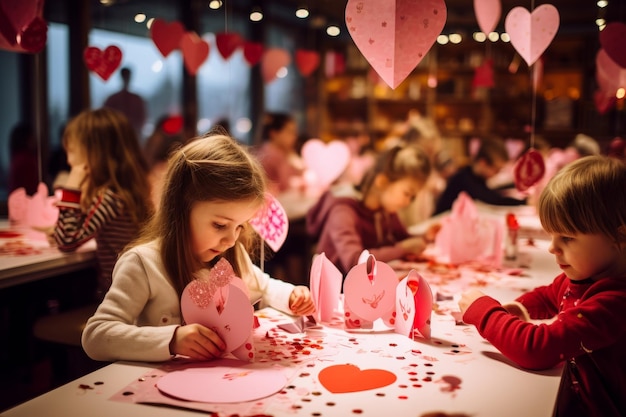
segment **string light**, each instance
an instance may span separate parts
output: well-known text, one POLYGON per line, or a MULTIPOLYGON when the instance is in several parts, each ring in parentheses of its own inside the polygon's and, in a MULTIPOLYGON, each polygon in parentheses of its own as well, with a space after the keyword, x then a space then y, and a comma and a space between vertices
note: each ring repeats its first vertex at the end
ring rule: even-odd
POLYGON ((260 8, 258 7, 254 7, 256 8, 253 8, 250 14, 250 20, 254 22, 258 22, 262 20, 263 18, 263 14, 260 8))
POLYGON ((308 17, 309 16, 309 12, 306 6, 301 6, 296 10, 295 15, 299 18, 304 19, 308 17))
POLYGON ((215 10, 219 9, 223 4, 224 3, 220 0, 211 0, 208 5, 209 8, 215 10))
POLYGON ((339 35, 340 33, 341 32, 339 27, 335 25, 331 25, 327 27, 326 32, 329 36, 335 37, 339 35))

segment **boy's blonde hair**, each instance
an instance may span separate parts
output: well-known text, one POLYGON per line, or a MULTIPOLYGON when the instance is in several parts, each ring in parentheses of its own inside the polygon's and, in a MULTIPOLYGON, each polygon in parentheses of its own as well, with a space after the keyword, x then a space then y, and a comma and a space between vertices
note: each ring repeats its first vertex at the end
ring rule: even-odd
MULTIPOLYGON (((265 174, 260 164, 244 147, 228 136, 209 132, 206 136, 195 139, 171 154, 165 179, 159 211, 139 241, 144 242, 158 239, 165 269, 178 293, 182 294, 183 289, 193 278, 193 274, 204 266, 194 258, 191 252, 190 212, 194 203, 211 201, 222 202, 256 200, 260 205, 264 202, 266 185, 265 174)), ((258 236, 248 225, 241 233, 237 244, 222 255, 230 262, 237 276, 250 274, 246 251, 252 250, 253 246, 258 243, 258 236)))
POLYGON ((550 233, 575 234, 602 234, 612 239, 617 243, 626 242, 626 165, 618 160, 602 156, 588 156, 575 161, 567 165, 550 180, 540 197, 538 205, 538 212, 543 228, 550 233))

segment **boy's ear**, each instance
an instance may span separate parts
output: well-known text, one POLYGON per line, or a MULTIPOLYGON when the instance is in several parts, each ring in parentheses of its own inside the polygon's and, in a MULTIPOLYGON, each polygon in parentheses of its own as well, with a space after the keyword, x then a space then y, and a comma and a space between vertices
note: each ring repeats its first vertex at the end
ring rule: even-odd
POLYGON ((388 178, 385 174, 381 173, 377 174, 374 180, 374 185, 378 188, 384 188, 389 183, 389 179, 388 178))

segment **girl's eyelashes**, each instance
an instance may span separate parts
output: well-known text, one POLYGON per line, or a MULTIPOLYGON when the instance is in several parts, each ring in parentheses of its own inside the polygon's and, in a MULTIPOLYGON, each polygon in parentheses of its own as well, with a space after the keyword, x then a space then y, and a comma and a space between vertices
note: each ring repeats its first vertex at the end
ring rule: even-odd
POLYGON ((227 225, 216 223, 214 222, 213 225, 216 230, 222 230, 227 227, 225 226, 227 225))

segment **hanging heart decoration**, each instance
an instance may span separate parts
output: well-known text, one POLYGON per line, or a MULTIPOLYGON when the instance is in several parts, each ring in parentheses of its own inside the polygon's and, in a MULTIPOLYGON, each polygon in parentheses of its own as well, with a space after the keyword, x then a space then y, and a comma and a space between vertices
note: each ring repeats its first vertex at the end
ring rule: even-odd
POLYGON ((216 34, 216 46, 220 54, 225 60, 229 59, 232 54, 240 47, 242 46, 244 42, 243 38, 239 34, 230 32, 225 32, 216 34))
POLYGON ((558 10, 552 5, 548 4, 543 4, 534 9, 532 13, 522 7, 514 7, 507 15, 505 21, 505 28, 510 37, 511 43, 515 49, 530 67, 550 45, 558 30, 560 22, 558 10))
POLYGON ((501 0, 474 0, 474 10, 478 24, 484 34, 488 34, 494 31, 501 16, 501 0))
POLYGON ((265 83, 268 83, 272 81, 277 77, 277 73, 281 68, 289 66, 291 62, 291 58, 289 54, 286 50, 279 48, 273 48, 267 50, 263 55, 261 62, 261 69, 262 77, 265 83))
POLYGON ((614 96, 619 88, 626 88, 626 68, 622 67, 614 61, 604 49, 600 49, 596 56, 596 79, 601 90, 607 94, 607 95, 614 96))
POLYGON ((622 68, 626 68, 626 24, 619 22, 611 22, 600 32, 599 37, 600 43, 602 47, 613 61, 622 68))
POLYGON ((264 49, 263 44, 256 42, 250 42, 246 41, 243 45, 243 52, 244 58, 249 65, 253 66, 257 64, 261 59, 263 55, 264 49))
POLYGON ((47 39, 47 22, 42 18, 43 10, 43 2, 36 0, 23 0, 19 2, 8 0, 0 0, 0 48, 11 51, 20 52, 36 53, 41 51, 45 46, 47 39))
POLYGON ((350 150, 348 146, 344 141, 336 140, 326 143, 318 139, 308 139, 302 147, 301 154, 304 162, 307 168, 312 171, 315 176, 315 182, 321 187, 327 187, 337 179, 345 170, 350 162, 351 156, 350 150))
POLYGON ((182 37, 185 33, 185 29, 181 22, 176 21, 169 23, 161 19, 155 19, 152 24, 150 30, 151 39, 164 58, 166 57, 173 51, 179 48, 182 37))
POLYGON ((313 73, 318 67, 320 63, 320 56, 318 52, 310 50, 298 49, 295 54, 295 62, 298 69, 302 76, 307 77, 313 73))
POLYGON ((545 175, 545 165, 543 157, 540 152, 531 148, 516 161, 514 168, 514 180, 516 187, 519 191, 525 191, 540 180, 545 175))
POLYGON ((190 75, 195 75, 200 67, 206 60, 208 57, 210 48, 208 43, 198 36, 196 32, 191 31, 184 34, 180 42, 180 47, 182 51, 184 64, 190 75))
POLYGON ((283 244, 287 236, 289 223, 287 215, 283 207, 277 199, 269 193, 266 193, 266 199, 264 205, 249 222, 253 228, 264 240, 273 251, 277 252, 283 244))
POLYGON ((391 2, 387 0, 372 0, 365 2, 361 0, 348 0, 345 11, 345 19, 348 30, 357 47, 370 64, 387 84, 394 89, 408 76, 421 61, 430 49, 443 29, 447 16, 447 10, 444 0, 396 0, 391 2))
POLYGON ((87 47, 84 51, 83 58, 87 68, 95 73, 105 81, 107 81, 115 70, 119 67, 122 59, 122 52, 116 45, 109 46, 103 51, 94 46, 87 47))

